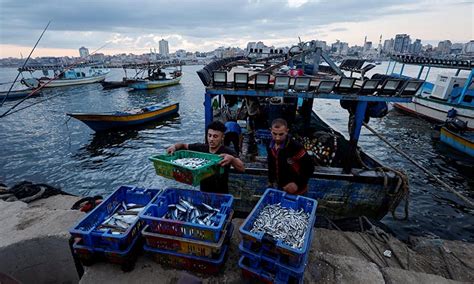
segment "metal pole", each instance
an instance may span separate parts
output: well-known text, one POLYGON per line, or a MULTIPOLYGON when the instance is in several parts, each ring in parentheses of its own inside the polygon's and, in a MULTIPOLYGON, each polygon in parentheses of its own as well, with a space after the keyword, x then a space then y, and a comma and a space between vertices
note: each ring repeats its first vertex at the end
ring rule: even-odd
POLYGON ((343 169, 345 173, 350 173, 354 159, 357 149, 357 145, 364 120, 368 102, 366 101, 358 101, 356 109, 354 116, 354 122, 353 127, 351 130, 350 136, 348 156, 347 155, 346 163, 343 169))

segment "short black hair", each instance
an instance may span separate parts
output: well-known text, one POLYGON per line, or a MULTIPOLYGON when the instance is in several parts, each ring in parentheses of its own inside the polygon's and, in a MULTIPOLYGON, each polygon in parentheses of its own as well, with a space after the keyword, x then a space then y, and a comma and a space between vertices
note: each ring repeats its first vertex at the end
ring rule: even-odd
POLYGON ((274 119, 271 124, 271 127, 279 128, 283 126, 287 128, 288 128, 288 126, 287 121, 281 118, 276 118, 278 119, 274 119))
POLYGON ((225 133, 226 129, 226 127, 222 122, 218 121, 213 121, 207 126, 207 130, 211 129, 217 131, 221 131, 219 132, 225 133))

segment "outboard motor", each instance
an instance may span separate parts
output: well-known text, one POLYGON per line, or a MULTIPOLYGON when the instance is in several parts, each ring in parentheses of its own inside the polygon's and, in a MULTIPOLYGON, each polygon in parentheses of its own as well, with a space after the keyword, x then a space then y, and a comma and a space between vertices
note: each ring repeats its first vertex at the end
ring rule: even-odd
POLYGON ((450 130, 456 132, 463 133, 468 129, 467 124, 468 123, 457 118, 453 117, 454 118, 448 118, 445 123, 446 127, 450 130))

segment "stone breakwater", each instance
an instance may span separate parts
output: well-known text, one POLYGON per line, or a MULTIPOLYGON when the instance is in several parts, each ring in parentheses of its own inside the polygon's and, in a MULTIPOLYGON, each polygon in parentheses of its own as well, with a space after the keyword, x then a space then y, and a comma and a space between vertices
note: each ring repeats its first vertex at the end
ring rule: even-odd
MULTIPOLYGON (((162 267, 145 255, 140 256, 132 272, 124 273, 119 266, 106 263, 97 263, 90 267, 85 267, 83 278, 79 279, 68 245, 69 235, 68 231, 84 213, 70 209, 78 197, 58 195, 27 204, 19 201, 13 202, 0 201, 0 268, 0 281, 3 273, 23 283, 155 283, 158 278, 163 283, 174 283, 191 277, 187 272, 162 267)), ((439 283, 474 282, 474 244, 466 242, 417 237, 410 239, 408 244, 389 236, 385 238, 369 233, 345 232, 316 228, 304 277, 305 283, 439 283), (392 253, 390 258, 383 255, 388 250, 392 253)), ((234 230, 228 257, 222 273, 201 279, 204 283, 242 283, 241 272, 237 264, 239 259, 238 244, 241 240, 238 230, 234 230)), ((235 218, 233 222, 237 229, 244 220, 235 218)))

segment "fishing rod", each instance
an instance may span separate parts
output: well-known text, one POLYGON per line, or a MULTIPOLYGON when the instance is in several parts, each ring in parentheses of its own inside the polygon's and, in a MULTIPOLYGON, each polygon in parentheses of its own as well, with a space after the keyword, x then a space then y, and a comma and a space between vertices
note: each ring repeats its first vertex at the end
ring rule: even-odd
MULTIPOLYGON (((78 62, 66 67, 60 72, 52 78, 50 79, 45 83, 41 85, 37 88, 31 93, 27 96, 25 97, 1 115, 0 114, 0 118, 2 118, 10 114, 12 111, 14 109, 24 101, 38 92, 54 80, 58 78, 68 70, 73 68, 78 65, 82 63, 79 59, 78 62)), ((96 53, 107 45, 109 44, 107 43, 106 43, 96 50, 87 56, 86 58, 91 56, 96 53)), ((19 110, 22 110, 30 107, 31 106, 35 105, 36 104, 31 104, 19 110)), ((13 113, 20 111, 18 110, 13 113)))
MULTIPOLYGON (((32 54, 40 41, 51 22, 51 20, 50 20, 42 32, 40 36, 36 42, 30 53, 24 62, 20 70, 24 68, 26 65, 32 54)), ((21 73, 21 71, 19 71, 17 75, 9 89, 6 95, 3 99, 1 103, 0 102, 0 107, 3 106, 4 102, 5 102, 14 85, 21 73)))

